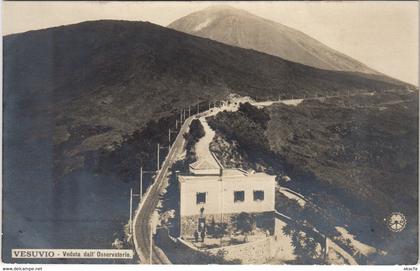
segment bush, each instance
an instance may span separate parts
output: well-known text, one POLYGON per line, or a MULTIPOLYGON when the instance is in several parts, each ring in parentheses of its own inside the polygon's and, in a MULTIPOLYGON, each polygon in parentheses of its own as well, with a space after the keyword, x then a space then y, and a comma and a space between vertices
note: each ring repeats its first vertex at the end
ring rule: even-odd
POLYGON ((245 212, 241 212, 240 214, 233 218, 233 222, 237 230, 242 232, 243 233, 250 233, 254 229, 255 221, 255 216, 251 214, 245 212))
POLYGON ((244 150, 256 151, 257 150, 267 149, 269 145, 266 137, 265 136, 265 131, 263 127, 242 113, 238 112, 222 112, 213 117, 208 118, 208 122, 211 127, 217 131, 225 135, 232 140, 237 140, 238 142, 244 150))
POLYGON ((201 138, 205 135, 205 132, 200 120, 196 119, 194 119, 191 123, 189 128, 190 128, 188 133, 186 133, 183 135, 186 141, 187 159, 186 158, 187 163, 191 163, 195 161, 196 160, 195 153, 193 148, 194 146, 199 140, 201 138))
POLYGON ((270 117, 266 110, 267 109, 259 109, 256 107, 251 105, 251 104, 247 102, 245 103, 241 103, 239 107, 239 112, 242 112, 245 116, 261 126, 264 130, 265 129, 267 128, 267 124, 270 119, 270 117))
POLYGON ((205 132, 200 120, 196 119, 194 119, 191 123, 189 133, 194 140, 198 141, 198 139, 199 139, 205 135, 205 132))

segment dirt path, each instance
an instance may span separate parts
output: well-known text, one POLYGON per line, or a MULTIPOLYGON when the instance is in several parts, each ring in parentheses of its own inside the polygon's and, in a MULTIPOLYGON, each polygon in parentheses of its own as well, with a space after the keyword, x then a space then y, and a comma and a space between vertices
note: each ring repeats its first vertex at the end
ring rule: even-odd
POLYGON ((197 158, 198 161, 203 160, 201 161, 206 161, 216 168, 220 168, 218 164, 211 153, 209 147, 215 135, 215 131, 211 129, 206 120, 205 117, 202 117, 199 119, 204 129, 205 133, 204 137, 201 138, 197 143, 195 147, 197 158))

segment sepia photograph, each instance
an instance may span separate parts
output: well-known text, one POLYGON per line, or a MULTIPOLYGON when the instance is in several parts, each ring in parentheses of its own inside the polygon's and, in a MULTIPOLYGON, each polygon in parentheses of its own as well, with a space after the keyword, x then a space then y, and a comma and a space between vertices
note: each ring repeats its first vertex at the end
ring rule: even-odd
POLYGON ((166 265, 393 265, 416 266, 418 262, 419 188, 418 176, 419 106, 419 1, 220 1, 216 2, 188 1, 157 2, 149 1, 2 1, 2 122, 2 173, 1 264, 69 264, 166 265))

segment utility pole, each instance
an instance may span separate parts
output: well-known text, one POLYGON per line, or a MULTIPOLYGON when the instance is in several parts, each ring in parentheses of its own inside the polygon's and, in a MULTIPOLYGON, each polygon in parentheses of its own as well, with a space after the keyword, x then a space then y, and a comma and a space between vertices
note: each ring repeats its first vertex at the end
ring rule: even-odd
POLYGON ((143 168, 141 165, 140 170, 140 187, 139 202, 143 201, 142 200, 142 198, 143 188, 142 190, 143 182, 143 168))
MULTIPOLYGON (((140 203, 142 199, 143 189, 143 174, 148 173, 152 174, 156 172, 154 171, 144 171, 142 166, 140 166, 140 185, 139 192, 140 190, 139 199, 140 203)), ((135 194, 133 194, 133 196, 138 196, 135 194)), ((153 182, 153 179, 152 180, 153 182)))
POLYGON ((176 129, 178 129, 178 119, 176 119, 176 129))
POLYGON ((188 107, 188 117, 190 117, 191 113, 191 109, 189 105, 188 107))
POLYGON ((160 167, 160 163, 159 158, 160 160, 159 155, 160 149, 160 145, 161 144, 157 143, 157 171, 159 171, 160 167))
POLYGON ((153 240, 152 227, 150 224, 150 242, 149 247, 150 245, 149 251, 150 249, 149 254, 149 263, 152 264, 153 264, 152 259, 152 253, 153 253, 152 249, 153 245, 153 240))
POLYGON ((186 119, 186 109, 183 109, 183 115, 184 113, 183 118, 185 122, 186 119))
POLYGON ((133 232, 133 227, 132 212, 133 198, 132 187, 130 190, 130 208, 129 229, 130 234, 134 233, 133 232))
MULTIPOLYGON (((221 222, 223 225, 223 219, 224 213, 223 215, 224 209, 223 211, 224 207, 224 196, 223 198, 224 185, 223 181, 222 172, 220 172, 220 177, 219 179, 221 187, 221 198, 220 196, 221 202, 221 222)), ((223 246, 223 235, 222 233, 220 240, 220 245, 223 246)))
POLYGON ((182 125, 183 121, 183 114, 181 110, 180 117, 180 122, 182 125))
POLYGON ((172 136, 171 135, 172 133, 176 133, 176 131, 174 131, 169 128, 168 136, 168 140, 169 144, 168 145, 168 150, 170 150, 171 146, 171 142, 172 136))
POLYGON ((326 235, 322 235, 324 238, 324 261, 325 263, 328 255, 328 239, 326 235))

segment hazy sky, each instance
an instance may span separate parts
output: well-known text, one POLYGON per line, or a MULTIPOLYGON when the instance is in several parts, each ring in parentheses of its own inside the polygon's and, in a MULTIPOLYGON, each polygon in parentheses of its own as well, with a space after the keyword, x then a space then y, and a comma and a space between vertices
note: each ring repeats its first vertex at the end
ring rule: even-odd
MULTIPOLYGON (((418 2, 306 2, 220 2, 216 4, 226 4, 247 10, 252 13, 297 29, 317 39, 327 45, 360 61, 379 71, 404 81, 409 82, 418 86, 418 64, 419 60, 418 49, 418 2)), ((134 20, 148 21, 164 26, 177 19, 190 13, 215 4, 216 3, 204 2, 195 3, 189 2, 87 2, 3 2, 3 34, 17 33, 31 30, 75 23, 88 20, 109 19, 134 20)))

